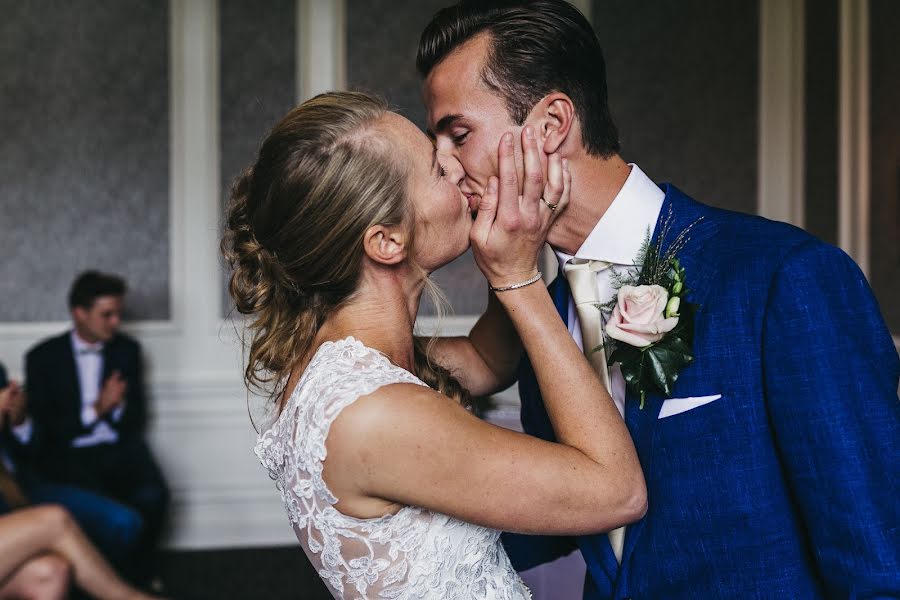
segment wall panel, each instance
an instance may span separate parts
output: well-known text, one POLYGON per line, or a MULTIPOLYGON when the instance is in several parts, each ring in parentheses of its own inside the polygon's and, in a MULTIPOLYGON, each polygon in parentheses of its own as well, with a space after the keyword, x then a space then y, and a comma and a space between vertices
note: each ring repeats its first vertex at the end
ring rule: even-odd
MULTIPOLYGON (((271 127, 295 105, 296 75, 296 33, 295 2, 291 0, 272 0, 266 3, 266 10, 260 10, 259 4, 250 0, 221 0, 219 12, 220 22, 220 143, 221 195, 225 209, 233 182, 255 159, 259 145, 271 127)), ((232 305, 226 291, 223 303, 223 312, 228 315, 232 305)))
POLYGON ((594 0, 592 19, 602 45, 607 63, 609 98, 613 116, 619 128, 623 158, 636 163, 656 182, 671 182, 700 201, 720 207, 750 213, 756 213, 759 2, 743 0, 706 1, 702 0, 594 0))
POLYGON ((880 308, 892 332, 900 339, 900 117, 897 112, 900 105, 900 51, 898 51, 897 32, 900 28, 900 4, 892 0, 870 0, 870 25, 871 29, 870 64, 871 98, 870 131, 871 156, 870 179, 871 188, 870 249, 870 280, 880 304, 880 308))
POLYGON ((161 0, 53 1, 22 2, 2 0, 0 27, 0 189, 0 252, 4 257, 0 271, 0 322, 67 320, 66 292, 77 271, 96 267, 123 275, 131 286, 126 312, 131 319, 164 320, 170 318, 169 248, 169 140, 168 3, 161 0))

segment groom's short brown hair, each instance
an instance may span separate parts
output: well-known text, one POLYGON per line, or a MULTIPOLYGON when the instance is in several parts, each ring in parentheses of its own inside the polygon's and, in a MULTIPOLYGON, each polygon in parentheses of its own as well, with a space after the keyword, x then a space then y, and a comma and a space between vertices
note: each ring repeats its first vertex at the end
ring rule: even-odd
POLYGON ((608 157, 618 152, 620 148, 617 130, 608 108, 605 64, 599 41, 590 24, 580 12, 565 0, 465 0, 437 12, 421 35, 417 56, 417 69, 423 79, 456 48, 481 33, 489 34, 491 43, 481 79, 504 99, 511 119, 520 126, 537 102, 549 93, 562 92, 572 98, 582 128, 583 144, 590 154, 608 157))

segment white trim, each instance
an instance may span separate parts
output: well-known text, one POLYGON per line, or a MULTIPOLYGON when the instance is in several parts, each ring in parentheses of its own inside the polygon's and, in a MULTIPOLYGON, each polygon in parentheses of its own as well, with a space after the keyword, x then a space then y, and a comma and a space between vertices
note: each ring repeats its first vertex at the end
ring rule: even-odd
POLYGON ((180 175, 177 182, 181 215, 182 238, 190 242, 190 252, 184 252, 180 266, 184 273, 183 293, 179 297, 179 313, 185 334, 207 335, 214 327, 221 312, 221 286, 220 267, 217 253, 220 221, 219 183, 219 77, 218 2, 214 0, 175 0, 181 22, 175 43, 180 53, 177 59, 183 94, 178 100, 181 104, 178 137, 183 149, 180 175))
POLYGON ((173 517, 166 544, 168 548, 187 549, 200 549, 234 547, 253 547, 279 545, 296 545, 297 541, 286 515, 277 490, 260 466, 258 481, 242 486, 223 488, 208 486, 187 491, 173 490, 173 517))
POLYGON ((344 89, 346 85, 346 11, 345 0, 296 0, 297 31, 296 48, 297 89, 296 93, 298 101, 303 101, 322 92, 344 89))
POLYGON ((185 148, 184 116, 186 76, 182 64, 185 17, 183 0, 169 0, 169 75, 170 79, 169 98, 169 145, 170 149, 169 206, 169 253, 170 319, 176 332, 183 323, 183 304, 184 286, 186 274, 184 268, 184 225, 180 217, 180 209, 184 202, 185 148))
POLYGON ((427 316, 417 318, 416 323, 416 332, 420 335, 433 335, 438 334, 444 336, 463 336, 468 334, 477 321, 480 315, 451 315, 440 318, 427 316))
POLYGON ((838 215, 838 244, 853 258, 868 277, 869 271, 870 168, 869 97, 870 92, 869 69, 869 0, 841 0, 839 23, 840 29, 839 110, 838 215))
POLYGON ((758 189, 757 210, 761 216, 803 227, 804 221, 804 177, 805 171, 804 148, 804 62, 805 45, 804 0, 760 0, 758 189))
MULTIPOLYGON (((72 328, 72 321, 49 321, 47 322, 8 322, 0 323, 0 336, 5 340, 34 340, 60 334, 72 328)), ((170 336, 177 334, 179 330, 177 324, 172 320, 166 320, 154 321, 149 320, 124 323, 121 330, 131 335, 139 337, 170 336)))

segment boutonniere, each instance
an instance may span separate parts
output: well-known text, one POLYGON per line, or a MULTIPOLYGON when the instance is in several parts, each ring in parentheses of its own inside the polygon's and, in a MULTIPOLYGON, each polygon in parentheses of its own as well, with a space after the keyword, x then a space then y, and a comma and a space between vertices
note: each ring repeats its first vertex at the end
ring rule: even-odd
POLYGON ((684 300, 688 292, 685 269, 680 264, 678 254, 689 239, 688 234, 698 220, 680 233, 664 253, 661 249, 671 221, 671 213, 666 220, 656 244, 651 246, 649 229, 635 263, 640 266, 623 274, 617 273, 613 280, 618 294, 604 307, 611 312, 605 329, 608 364, 619 363, 628 390, 639 397, 642 410, 648 393, 655 390, 669 397, 682 368, 693 361, 693 347, 694 317, 698 306, 684 300))

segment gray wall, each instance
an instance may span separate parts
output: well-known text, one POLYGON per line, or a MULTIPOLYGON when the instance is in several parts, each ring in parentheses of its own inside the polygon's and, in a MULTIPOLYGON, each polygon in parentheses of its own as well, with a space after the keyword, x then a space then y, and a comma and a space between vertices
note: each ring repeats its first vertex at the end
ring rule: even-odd
POLYGON ((131 287, 127 309, 128 316, 143 319, 169 318, 169 128, 168 3, 163 0, 33 0, 0 0, 0 183, 0 253, 4 258, 0 271, 0 322, 66 320, 66 293, 77 271, 95 267, 125 275, 131 287))
POLYGON ((897 34, 900 29, 900 4, 894 0, 871 0, 871 151, 871 197, 872 201, 871 224, 871 271, 870 280, 877 294, 882 312, 893 332, 900 335, 900 118, 897 111, 900 106, 900 51, 897 34))
MULTIPOLYGON (((220 0, 220 161, 223 208, 227 205, 233 181, 255 160, 259 145, 269 129, 295 105, 296 87, 296 33, 295 2, 291 0, 268 0, 265 10, 259 10, 259 3, 254 0, 220 0)), ((223 313, 230 314, 233 305, 227 294, 227 287, 223 286, 223 313)))
POLYGON ((837 192, 838 187, 838 90, 839 55, 838 0, 820 0, 807 11, 805 22, 806 31, 805 124, 805 228, 818 237, 832 244, 837 244, 838 210, 837 192))
POLYGON ((620 132, 623 158, 636 163, 656 182, 672 182, 681 190, 703 202, 728 209, 751 213, 756 211, 758 96, 758 49, 759 5, 751 0, 593 0, 593 22, 606 56, 610 107, 620 132))

